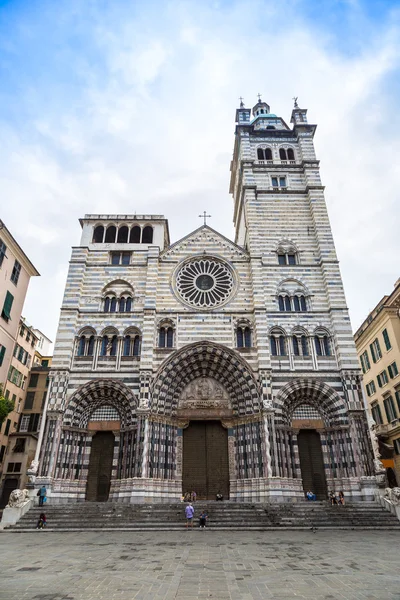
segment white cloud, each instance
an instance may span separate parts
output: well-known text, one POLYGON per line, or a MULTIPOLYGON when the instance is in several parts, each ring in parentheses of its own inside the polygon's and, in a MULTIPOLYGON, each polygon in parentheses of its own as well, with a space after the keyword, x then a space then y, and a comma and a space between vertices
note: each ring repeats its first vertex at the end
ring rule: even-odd
MULTIPOLYGON (((163 212, 169 219, 173 241, 200 225, 197 215, 205 209, 213 213, 212 225, 226 235, 232 236, 232 201, 228 193, 230 161, 233 147, 234 115, 240 93, 245 96, 247 106, 255 102, 258 91, 271 105, 271 110, 289 120, 293 94, 299 97, 300 104, 309 108, 309 120, 319 124, 315 140, 333 229, 354 325, 358 325, 369 309, 389 290, 398 276, 399 224, 397 193, 400 175, 395 159, 399 149, 396 89, 389 84, 399 66, 399 47, 396 14, 385 24, 378 24, 347 54, 322 27, 304 22, 295 14, 287 21, 287 12, 292 2, 237 3, 233 5, 186 4, 176 2, 145 8, 135 15, 90 13, 92 27, 85 31, 91 51, 76 49, 79 85, 71 84, 64 102, 48 100, 47 89, 37 89, 38 99, 27 122, 19 121, 1 125, 0 176, 4 197, 11 199, 3 209, 3 218, 43 275, 34 287, 42 292, 29 294, 25 314, 52 337, 63 291, 58 274, 68 262, 70 246, 79 240, 78 218, 87 212, 163 212), (51 299, 52 307, 43 311, 43 297, 51 299)), ((55 83, 62 77, 54 71, 55 83)), ((18 101, 24 106, 23 93, 18 101)))

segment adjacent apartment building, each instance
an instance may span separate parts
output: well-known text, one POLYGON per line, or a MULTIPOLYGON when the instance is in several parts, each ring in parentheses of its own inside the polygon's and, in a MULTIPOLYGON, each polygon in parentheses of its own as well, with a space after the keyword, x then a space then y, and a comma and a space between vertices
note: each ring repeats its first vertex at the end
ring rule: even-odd
POLYGON ((363 380, 370 411, 377 426, 377 431, 380 447, 381 459, 387 471, 388 484, 392 486, 400 485, 400 336, 400 279, 398 279, 392 294, 384 296, 374 309, 370 313, 355 334, 355 342, 363 373, 363 380))
POLYGON ((21 334, 21 329, 24 325, 21 316, 29 282, 32 276, 39 276, 39 273, 4 224, 0 219, 0 384, 4 394, 15 401, 14 411, 5 419, 0 428, 0 473, 2 469, 2 465, 8 441, 8 435, 17 429, 19 413, 23 401, 26 388, 26 379, 33 359, 35 340, 32 346, 32 340, 35 335, 32 331, 29 340, 21 334))

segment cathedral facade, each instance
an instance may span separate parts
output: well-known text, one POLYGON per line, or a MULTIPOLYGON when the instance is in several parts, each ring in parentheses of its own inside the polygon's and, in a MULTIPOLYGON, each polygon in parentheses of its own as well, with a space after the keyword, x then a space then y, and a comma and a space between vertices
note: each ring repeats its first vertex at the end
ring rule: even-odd
POLYGON ((373 459, 362 395, 360 371, 313 143, 316 126, 307 123, 307 111, 295 105, 289 126, 260 100, 251 111, 242 105, 237 109, 230 189, 234 202, 235 243, 205 224, 171 245, 167 221, 162 215, 87 215, 81 220, 82 236, 80 245, 73 248, 56 341, 36 483, 47 485, 50 502, 90 501, 177 502, 185 492, 195 490, 199 498, 213 499, 218 493, 234 502, 300 501, 309 488, 324 500, 329 490, 341 490, 352 500, 370 499, 373 482, 373 459))

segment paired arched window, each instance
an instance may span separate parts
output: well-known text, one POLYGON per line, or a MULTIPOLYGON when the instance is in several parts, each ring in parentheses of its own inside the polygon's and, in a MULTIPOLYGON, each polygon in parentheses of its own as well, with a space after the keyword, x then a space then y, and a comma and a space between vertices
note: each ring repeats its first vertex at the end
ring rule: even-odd
POLYGON ((86 356, 93 356, 94 350, 95 339, 94 335, 81 335, 78 342, 77 355, 81 357, 86 356))
POLYGON ((307 305, 306 301, 305 296, 300 294, 300 295, 289 296, 287 295, 279 295, 278 300, 279 310, 282 312, 307 312, 307 305))
POLYGON ((100 356, 116 356, 117 352, 118 339, 116 335, 111 336, 105 335, 102 338, 101 343, 100 356))
POLYGON ((287 350, 286 339, 282 332, 277 331, 275 332, 271 332, 270 341, 270 347, 272 356, 287 356, 287 350))
POLYGON ((117 299, 116 296, 107 296, 104 301, 104 312, 131 312, 132 308, 132 297, 128 296, 121 296, 121 298, 117 299))
POLYGON ((94 228, 93 234, 92 243, 138 243, 153 244, 153 227, 150 225, 146 225, 143 229, 139 225, 135 225, 129 229, 129 226, 123 225, 117 229, 116 225, 110 225, 105 229, 104 225, 99 225, 94 228))
POLYGON ((132 356, 139 356, 141 348, 141 339, 139 333, 134 333, 125 335, 123 343, 123 356, 127 357, 132 356))
POLYGON ((306 335, 302 335, 293 335, 292 340, 293 348, 293 352, 295 356, 309 356, 310 352, 309 351, 309 346, 308 339, 306 335))
POLYGON ((257 156, 258 160, 272 160, 272 150, 269 148, 257 148, 257 156))
POLYGON ((288 149, 282 148, 280 148, 279 151, 279 155, 281 160, 287 160, 294 161, 295 159, 294 152, 292 148, 286 148, 288 149))
POLYGON ((236 330, 236 343, 238 348, 244 348, 244 347, 248 348, 252 347, 252 333, 250 327, 246 325, 239 325, 236 330))
POLYGON ((332 354, 331 347, 331 343, 329 338, 327 334, 323 333, 317 333, 314 338, 315 349, 317 356, 331 356, 332 354))
POLYGON ((158 345, 161 348, 170 348, 174 347, 174 330, 172 324, 168 323, 164 323, 159 326, 158 345))
POLYGON ((298 264, 297 255, 296 251, 292 248, 287 248, 289 249, 278 249, 277 253, 278 257, 278 264, 281 265, 294 265, 298 264))

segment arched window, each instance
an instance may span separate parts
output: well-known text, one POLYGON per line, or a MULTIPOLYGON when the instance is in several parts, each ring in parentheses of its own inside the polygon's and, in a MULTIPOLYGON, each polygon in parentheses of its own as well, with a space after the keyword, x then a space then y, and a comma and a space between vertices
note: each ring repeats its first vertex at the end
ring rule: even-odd
POLYGON ((110 225, 107 229, 106 231, 105 240, 106 243, 115 243, 116 237, 116 227, 112 225, 110 225))
POLYGON ((139 226, 135 226, 131 228, 129 239, 129 243, 140 243, 141 233, 141 229, 139 226))
POLYGON ((296 312, 300 312, 300 303, 299 298, 298 296, 294 296, 294 309, 296 312))
POLYGON ((288 148, 287 150, 287 154, 288 160, 295 160, 294 152, 292 148, 288 148))
POLYGON ((260 160, 264 160, 264 150, 262 148, 258 148, 257 151, 257 158, 260 160))
POLYGON ((150 226, 146 226, 143 230, 142 239, 142 243, 144 243, 151 244, 153 241, 153 228, 150 226))
POLYGON ((160 326, 159 333, 159 348, 172 348, 174 345, 174 330, 172 326, 167 323, 165 323, 160 326))
POLYGON ((302 311, 306 312, 307 310, 307 306, 306 301, 304 296, 300 296, 300 306, 302 311))
POLYGON ((108 336, 106 335, 102 337, 101 350, 100 354, 101 356, 105 356, 107 355, 107 351, 109 340, 108 336))
POLYGON ((285 305, 285 311, 290 312, 291 312, 291 303, 289 295, 284 297, 285 305))
POLYGON ((329 339, 327 335, 319 334, 320 335, 316 334, 314 338, 316 354, 319 356, 330 356, 331 354, 331 350, 330 343, 329 339))
POLYGON ((279 151, 279 155, 281 160, 287 160, 287 157, 286 150, 282 148, 280 148, 279 151))
POLYGON ((252 347, 252 341, 251 330, 249 327, 245 327, 244 332, 244 337, 245 347, 252 347))
POLYGON ((280 295, 278 298, 279 307, 279 311, 283 312, 285 309, 284 303, 284 299, 283 296, 280 295))
POLYGON ((240 348, 244 347, 244 342, 243 331, 241 327, 238 327, 237 330, 237 347, 240 348))
POLYGON ((123 226, 119 228, 118 233, 117 242, 120 243, 127 243, 128 241, 128 228, 127 226, 123 226))
POLYGON ((85 335, 82 335, 79 341, 78 350, 78 356, 84 356, 85 354, 86 339, 85 335))
POLYGON ((167 346, 168 348, 172 348, 173 346, 173 328, 171 327, 170 326, 167 330, 167 346))
POLYGON ((95 338, 92 334, 89 338, 87 352, 87 356, 93 356, 94 352, 94 348, 95 338))
POLYGON ((295 265, 298 263, 296 251, 294 249, 288 248, 290 249, 280 249, 277 251, 278 259, 278 264, 281 265, 295 265))
POLYGON ((110 301, 110 312, 116 312, 117 302, 117 301, 116 297, 112 297, 110 301))
POLYGON ((137 335, 134 337, 133 350, 133 355, 135 356, 139 356, 140 354, 140 337, 141 336, 137 335))
POLYGON ((126 335, 124 338, 123 355, 124 356, 130 356, 131 339, 130 335, 126 335))
POLYGON ((131 297, 127 297, 126 300, 125 308, 125 312, 131 312, 132 308, 132 299, 131 297))
POLYGON ((300 354, 300 350, 299 346, 298 337, 297 336, 293 336, 292 340, 293 346, 293 351, 295 356, 299 356, 300 354))
POLYGON ((110 298, 108 297, 106 297, 104 304, 104 312, 110 312, 110 298))
POLYGON ((272 160, 272 150, 270 148, 266 148, 264 152, 265 154, 265 160, 272 160))
POLYGON ((103 242, 104 234, 104 226, 100 225, 94 229, 93 237, 92 241, 94 242, 92 243, 101 243, 103 242))
POLYGON ((117 343, 118 339, 116 335, 114 335, 111 340, 110 356, 116 356, 117 352, 117 343))
POLYGON ((119 312, 125 312, 125 309, 126 301, 124 297, 121 297, 119 303, 119 312))
POLYGON ((278 332, 272 332, 270 338, 271 355, 276 356, 284 356, 287 354, 286 349, 286 341, 285 337, 282 333, 278 332))
POLYGON ((306 336, 302 334, 301 339, 301 344, 302 352, 303 356, 307 356, 309 355, 308 340, 306 336))

